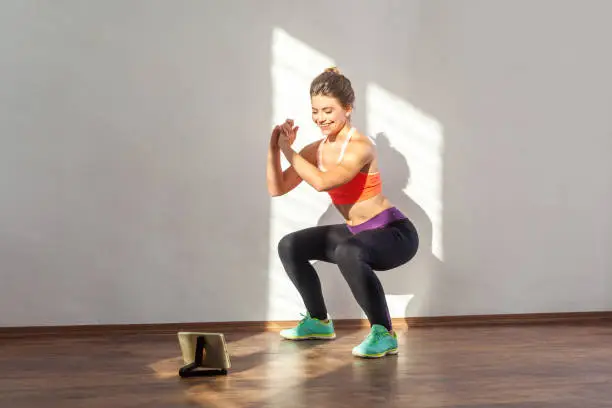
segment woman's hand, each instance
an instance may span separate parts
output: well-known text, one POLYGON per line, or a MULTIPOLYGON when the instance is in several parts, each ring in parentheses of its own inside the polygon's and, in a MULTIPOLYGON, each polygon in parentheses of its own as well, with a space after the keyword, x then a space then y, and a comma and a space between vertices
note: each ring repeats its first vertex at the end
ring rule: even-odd
POLYGON ((293 126, 295 122, 291 119, 287 119, 280 127, 280 134, 278 138, 278 144, 281 149, 286 149, 290 147, 294 142, 296 138, 297 132, 299 130, 299 126, 293 126))

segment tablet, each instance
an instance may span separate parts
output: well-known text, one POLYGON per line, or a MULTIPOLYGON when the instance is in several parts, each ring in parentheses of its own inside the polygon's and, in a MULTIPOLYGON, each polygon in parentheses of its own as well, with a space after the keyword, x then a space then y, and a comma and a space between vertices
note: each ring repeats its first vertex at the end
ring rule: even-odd
POLYGON ((227 370, 231 367, 231 363, 224 334, 220 333, 184 332, 178 332, 178 338, 183 361, 185 365, 179 370, 179 375, 184 376, 214 374, 227 374, 227 370))

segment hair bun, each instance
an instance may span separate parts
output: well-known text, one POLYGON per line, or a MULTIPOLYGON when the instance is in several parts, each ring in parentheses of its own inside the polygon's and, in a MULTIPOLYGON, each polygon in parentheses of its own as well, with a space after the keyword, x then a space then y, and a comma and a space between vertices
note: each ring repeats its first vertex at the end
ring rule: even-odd
POLYGON ((331 72, 336 74, 340 74, 340 70, 335 66, 331 66, 333 67, 326 68, 324 72, 331 72))

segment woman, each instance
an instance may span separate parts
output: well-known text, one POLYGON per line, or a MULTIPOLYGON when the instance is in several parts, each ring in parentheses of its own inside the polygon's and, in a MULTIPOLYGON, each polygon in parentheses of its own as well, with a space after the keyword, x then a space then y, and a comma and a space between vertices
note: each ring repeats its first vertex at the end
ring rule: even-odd
POLYGON ((374 142, 351 126, 350 118, 355 98, 351 82, 335 68, 329 68, 313 80, 310 89, 313 121, 319 126, 324 138, 306 146, 298 153, 291 148, 298 129, 290 119, 274 128, 271 136, 267 164, 267 185, 270 196, 280 196, 292 190, 304 180, 319 192, 328 192, 334 205, 345 219, 343 224, 317 226, 290 233, 281 239, 278 246, 279 256, 286 271, 305 303, 307 314, 294 328, 281 331, 281 336, 287 339, 335 339, 334 325, 328 315, 317 273, 309 261, 316 260, 333 263, 338 266, 358 303, 369 319, 371 331, 364 341, 353 349, 353 355, 364 357, 381 357, 398 352, 397 334, 393 330, 383 288, 374 270, 388 270, 406 263, 417 253, 418 235, 411 221, 389 202, 382 192, 382 186, 374 142), (291 166, 283 171, 280 162, 281 151, 291 166))

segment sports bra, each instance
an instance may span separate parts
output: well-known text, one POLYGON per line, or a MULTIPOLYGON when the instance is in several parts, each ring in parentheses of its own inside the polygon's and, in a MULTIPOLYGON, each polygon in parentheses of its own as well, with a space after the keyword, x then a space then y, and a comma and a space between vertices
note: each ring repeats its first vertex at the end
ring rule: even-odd
MULTIPOLYGON (((381 193, 382 189, 382 181, 379 172, 371 173, 364 173, 359 171, 353 179, 342 185, 327 191, 330 196, 333 203, 337 205, 352 204, 371 198, 381 193)), ((342 161, 345 151, 351 137, 355 131, 354 127, 350 129, 342 148, 337 163, 338 164, 342 161)), ((321 171, 326 171, 322 163, 322 152, 321 145, 327 141, 327 137, 319 144, 318 155, 318 166, 321 171)))

